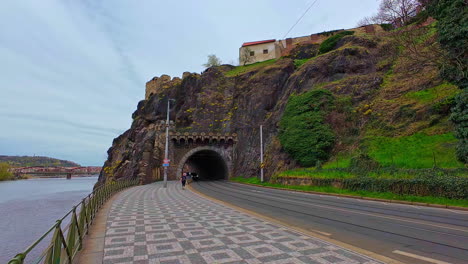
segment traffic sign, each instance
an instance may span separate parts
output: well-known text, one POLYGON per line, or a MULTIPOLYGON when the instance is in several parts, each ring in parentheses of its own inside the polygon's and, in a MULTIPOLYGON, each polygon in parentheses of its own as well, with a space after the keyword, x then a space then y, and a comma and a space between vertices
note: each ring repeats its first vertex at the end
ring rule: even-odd
POLYGON ((163 163, 170 163, 170 160, 169 159, 165 159, 164 158, 163 163))
POLYGON ((169 163, 163 163, 163 167, 169 167, 169 163))

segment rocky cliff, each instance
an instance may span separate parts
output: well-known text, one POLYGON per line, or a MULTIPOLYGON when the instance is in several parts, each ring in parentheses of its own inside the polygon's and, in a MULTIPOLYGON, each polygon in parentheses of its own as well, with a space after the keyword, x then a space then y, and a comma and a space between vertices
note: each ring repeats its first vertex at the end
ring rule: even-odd
POLYGON ((457 87, 443 82, 438 76, 437 65, 426 58, 422 64, 418 59, 433 52, 428 48, 434 45, 430 27, 417 34, 416 50, 400 45, 393 33, 383 33, 379 35, 360 35, 346 36, 336 43, 332 51, 315 56, 317 47, 313 45, 314 52, 299 51, 300 57, 293 56, 246 66, 235 67, 230 65, 209 68, 201 74, 185 73, 181 79, 164 76, 151 80, 147 86, 147 99, 139 102, 137 109, 133 114, 133 122, 131 128, 114 140, 99 179, 101 183, 110 178, 133 178, 151 174, 151 166, 160 166, 163 152, 163 147, 155 144, 155 140, 162 136, 161 121, 165 120, 167 99, 175 99, 171 112, 171 120, 176 120, 171 130, 181 132, 224 132, 237 133, 238 137, 233 168, 233 175, 249 177, 259 173, 259 124, 264 125, 265 159, 265 172, 268 177, 282 170, 298 167, 298 163, 284 150, 278 138, 279 125, 290 96, 317 89, 330 91, 342 107, 334 108, 326 114, 325 121, 332 129, 335 135, 334 145, 330 150, 332 158, 342 153, 350 153, 365 146, 366 138, 373 135, 389 137, 408 136, 423 132, 429 136, 450 133, 452 128, 448 118, 452 98, 457 91, 457 87), (311 54, 309 58, 304 58, 304 54, 311 54))

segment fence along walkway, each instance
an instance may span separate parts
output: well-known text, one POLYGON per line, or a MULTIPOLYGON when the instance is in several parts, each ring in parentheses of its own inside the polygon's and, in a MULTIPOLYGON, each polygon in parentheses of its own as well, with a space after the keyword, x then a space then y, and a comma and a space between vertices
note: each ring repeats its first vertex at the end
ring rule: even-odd
POLYGON ((284 227, 261 220, 203 198, 188 190, 181 190, 179 182, 169 182, 166 190, 161 182, 133 188, 121 193, 113 203, 108 215, 103 264, 122 263, 198 263, 325 263, 375 264, 380 262, 316 238, 304 235, 284 227))
POLYGON ((83 239, 88 232, 99 209, 112 195, 121 190, 138 184, 138 180, 131 180, 127 181, 116 181, 103 185, 96 189, 70 210, 65 216, 60 219, 46 232, 37 240, 23 252, 16 255, 8 264, 24 264, 29 253, 48 237, 53 231, 53 235, 49 245, 42 253, 38 259, 34 260, 28 260, 28 263, 43 263, 50 264, 71 263, 83 245, 83 239), (69 218, 71 222, 63 228, 63 221, 69 218))

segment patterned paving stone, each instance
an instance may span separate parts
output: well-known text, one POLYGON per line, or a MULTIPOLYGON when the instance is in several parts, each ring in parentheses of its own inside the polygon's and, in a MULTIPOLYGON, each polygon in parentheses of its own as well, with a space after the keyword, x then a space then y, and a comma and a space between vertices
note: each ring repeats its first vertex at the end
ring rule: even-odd
POLYGON ((285 264, 308 263, 371 264, 381 263, 367 257, 326 242, 253 217, 203 198, 188 190, 182 190, 177 182, 170 182, 165 190, 160 183, 136 187, 125 191, 114 201, 108 217, 103 264, 121 263, 158 264, 247 263, 251 264, 268 263, 285 264))

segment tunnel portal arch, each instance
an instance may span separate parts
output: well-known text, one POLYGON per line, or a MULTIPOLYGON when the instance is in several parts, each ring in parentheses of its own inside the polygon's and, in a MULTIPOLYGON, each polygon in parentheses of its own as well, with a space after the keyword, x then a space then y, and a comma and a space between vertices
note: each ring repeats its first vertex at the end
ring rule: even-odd
POLYGON ((195 169, 200 175, 200 179, 209 180, 218 180, 223 179, 227 180, 230 176, 231 169, 231 165, 230 158, 226 155, 227 153, 221 149, 217 147, 207 146, 199 146, 188 151, 179 161, 177 166, 176 175, 182 175, 183 169, 186 164, 188 164, 197 169, 195 169))

